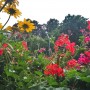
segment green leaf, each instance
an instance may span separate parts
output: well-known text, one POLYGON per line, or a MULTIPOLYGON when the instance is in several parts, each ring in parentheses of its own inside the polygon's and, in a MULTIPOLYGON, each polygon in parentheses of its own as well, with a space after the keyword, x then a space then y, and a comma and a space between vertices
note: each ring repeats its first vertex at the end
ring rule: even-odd
POLYGON ((37 75, 42 76, 43 75, 41 71, 35 71, 35 75, 36 73, 37 75))
POLYGON ((46 78, 50 86, 58 86, 58 84, 55 79, 54 77, 50 76, 49 76, 46 78))
POLYGON ((87 82, 89 82, 90 84, 90 76, 86 76, 88 77, 81 77, 81 80, 87 82))

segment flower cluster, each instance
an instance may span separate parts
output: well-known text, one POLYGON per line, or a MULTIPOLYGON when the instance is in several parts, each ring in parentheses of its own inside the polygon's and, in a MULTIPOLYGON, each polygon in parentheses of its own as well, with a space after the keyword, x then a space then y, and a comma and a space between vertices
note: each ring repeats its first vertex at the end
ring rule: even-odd
POLYGON ((69 36, 66 34, 61 34, 56 41, 55 44, 54 49, 55 47, 55 51, 58 51, 58 48, 61 47, 65 47, 65 49, 69 51, 70 53, 71 51, 72 56, 75 52, 75 43, 73 42, 71 43, 69 39, 69 36))
POLYGON ((51 64, 47 65, 45 70, 44 71, 45 76, 46 75, 50 75, 54 76, 55 75, 63 77, 64 76, 64 72, 63 69, 56 64, 51 64))
POLYGON ((67 62, 67 66, 70 68, 74 68, 78 66, 78 64, 77 60, 73 59, 72 59, 67 62))
POLYGON ((86 65, 90 63, 90 51, 85 51, 83 55, 83 53, 80 54, 79 60, 78 58, 78 63, 86 65))
POLYGON ((69 36, 66 34, 61 34, 56 41, 55 44, 58 48, 59 45, 60 47, 63 46, 63 45, 68 43, 69 41, 70 43, 69 36))

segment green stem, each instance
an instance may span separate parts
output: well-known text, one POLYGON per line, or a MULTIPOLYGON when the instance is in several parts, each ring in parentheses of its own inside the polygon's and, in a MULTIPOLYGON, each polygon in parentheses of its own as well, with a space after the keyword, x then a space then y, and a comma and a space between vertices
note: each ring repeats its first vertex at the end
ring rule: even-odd
POLYGON ((60 60, 59 62, 60 57, 61 56, 57 55, 57 64, 59 67, 60 60))
POLYGON ((2 7, 1 6, 0 12, 1 12, 8 2, 8 0, 6 0, 6 1, 2 7))
POLYGON ((1 29, 2 30, 6 25, 10 19, 11 15, 10 14, 7 20, 1 29))
MULTIPOLYGON (((60 59, 59 61, 60 58, 58 54, 57 57, 57 64, 59 67, 60 59)), ((56 81, 58 84, 59 86, 59 78, 57 74, 56 76, 56 81)))

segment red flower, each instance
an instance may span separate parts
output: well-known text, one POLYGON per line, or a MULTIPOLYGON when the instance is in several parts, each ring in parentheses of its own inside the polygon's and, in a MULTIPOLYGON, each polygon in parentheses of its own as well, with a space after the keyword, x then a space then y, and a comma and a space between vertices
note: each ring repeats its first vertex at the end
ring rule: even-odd
POLYGON ((75 43, 74 42, 72 43, 68 42, 70 43, 67 43, 66 48, 68 50, 72 53, 72 56, 75 52, 75 43))
POLYGON ((55 43, 56 46, 62 46, 68 42, 71 42, 69 40, 69 36, 66 34, 61 34, 58 38, 55 43))
POLYGON ((2 48, 0 48, 0 57, 3 53, 4 52, 2 48))
POLYGON ((85 51, 84 54, 90 58, 90 51, 85 51))
POLYGON ((7 42, 6 44, 5 42, 2 46, 4 47, 2 48, 7 48, 8 46, 7 42))
POLYGON ((87 23, 90 24, 90 20, 88 20, 87 23))
POLYGON ((22 46, 23 46, 25 50, 28 50, 27 42, 26 41, 22 41, 22 46))
POLYGON ((62 47, 63 45, 68 43, 69 41, 70 43, 69 36, 66 34, 61 34, 58 38, 55 43, 55 46, 54 47, 55 51, 58 51, 58 47, 62 47))
POLYGON ((58 50, 58 46, 55 45, 54 48, 57 53, 58 50))
POLYGON ((64 72, 62 68, 60 66, 57 70, 57 76, 62 76, 63 77, 64 76, 64 72))
POLYGON ((90 25, 89 26, 88 24, 87 29, 90 30, 90 25))
POLYGON ((67 63, 67 66, 71 68, 76 67, 78 64, 76 60, 75 59, 71 59, 73 60, 69 60, 67 63))
POLYGON ((87 29, 90 30, 90 20, 87 21, 88 24, 87 29))
POLYGON ((63 69, 56 64, 51 64, 47 65, 45 70, 44 71, 45 76, 46 75, 50 75, 54 76, 55 75, 60 76, 64 76, 64 74, 63 69))

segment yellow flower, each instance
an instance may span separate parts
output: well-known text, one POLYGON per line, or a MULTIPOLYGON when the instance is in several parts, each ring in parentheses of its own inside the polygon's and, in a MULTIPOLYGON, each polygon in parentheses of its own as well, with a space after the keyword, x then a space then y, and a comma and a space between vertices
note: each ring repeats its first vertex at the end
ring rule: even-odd
POLYGON ((24 19, 23 21, 18 21, 18 27, 19 27, 21 32, 25 32, 23 31, 28 32, 32 32, 33 29, 35 29, 35 27, 34 23, 33 23, 29 20, 24 19))
POLYGON ((0 29, 2 29, 3 25, 2 27, 2 23, 0 23, 0 29))
POLYGON ((6 30, 11 31, 12 31, 12 27, 10 26, 9 25, 6 29, 6 30))
POLYGON ((22 13, 18 10, 20 9, 18 9, 14 6, 10 5, 12 6, 7 6, 4 8, 4 12, 5 12, 11 15, 12 16, 14 16, 16 18, 20 16, 21 14, 22 13))
POLYGON ((2 5, 2 1, 0 1, 0 8, 1 8, 3 4, 2 5))

